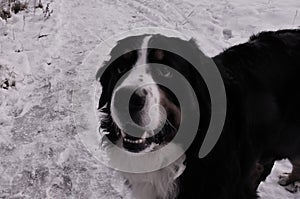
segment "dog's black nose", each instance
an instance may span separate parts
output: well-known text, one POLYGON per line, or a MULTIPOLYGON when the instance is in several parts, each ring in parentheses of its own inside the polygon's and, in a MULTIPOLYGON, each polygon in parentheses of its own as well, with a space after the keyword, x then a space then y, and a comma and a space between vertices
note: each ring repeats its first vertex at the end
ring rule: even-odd
POLYGON ((145 91, 140 91, 138 90, 133 93, 130 99, 129 104, 129 108, 130 112, 135 112, 140 111, 145 105, 147 92, 144 88, 143 90, 145 91))
MULTIPOLYGON (((122 87, 115 91, 114 97, 113 97, 111 109, 115 118, 114 119, 118 121, 120 126, 129 124, 132 121, 139 126, 145 126, 151 121, 148 115, 148 108, 149 108, 147 104, 149 101, 151 97, 151 91, 149 91, 145 88, 139 88, 137 89, 133 87, 122 87), (129 99, 129 101, 126 100, 129 99)), ((131 130, 127 129, 125 130, 131 131, 132 129, 131 130)))
POLYGON ((115 98, 119 103, 120 101, 121 103, 125 96, 131 95, 130 97, 129 104, 122 104, 125 106, 129 106, 129 109, 130 113, 135 113, 139 111, 144 107, 146 102, 146 98, 148 94, 148 92, 147 90, 142 88, 135 90, 129 87, 124 87, 119 89, 118 90, 115 95, 115 98))

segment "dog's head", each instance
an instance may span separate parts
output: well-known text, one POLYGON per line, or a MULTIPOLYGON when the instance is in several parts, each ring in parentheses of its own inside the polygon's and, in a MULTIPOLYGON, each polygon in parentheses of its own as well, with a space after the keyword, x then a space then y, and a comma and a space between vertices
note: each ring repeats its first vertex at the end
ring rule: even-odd
MULTIPOLYGON (((129 37, 119 41, 110 53, 111 59, 104 63, 103 67, 99 69, 98 74, 102 88, 102 93, 99 102, 99 109, 106 114, 105 118, 101 120, 101 128, 108 133, 107 138, 112 142, 132 152, 139 152, 149 148, 156 149, 169 143, 175 136, 179 127, 183 117, 189 117, 189 115, 182 115, 180 104, 174 93, 169 89, 159 83, 161 81, 174 83, 179 87, 183 87, 181 90, 187 99, 192 99, 192 92, 191 88, 182 86, 183 79, 178 78, 174 81, 174 71, 180 73, 184 79, 188 80, 197 96, 201 112, 208 112, 210 102, 207 88, 201 76, 197 71, 185 58, 166 50, 150 47, 154 43, 167 45, 172 43, 172 45, 182 52, 187 52, 192 58, 197 59, 200 53, 197 46, 193 40, 186 41, 176 38, 172 38, 159 35, 144 35, 129 37), (148 130, 140 133, 140 135, 134 135, 125 130, 131 124, 124 119, 124 107, 128 107, 128 111, 130 116, 130 121, 141 127, 151 126, 152 130, 148 130), (130 94, 129 103, 124 99, 130 94)), ((196 103, 191 100, 191 104, 196 103)))

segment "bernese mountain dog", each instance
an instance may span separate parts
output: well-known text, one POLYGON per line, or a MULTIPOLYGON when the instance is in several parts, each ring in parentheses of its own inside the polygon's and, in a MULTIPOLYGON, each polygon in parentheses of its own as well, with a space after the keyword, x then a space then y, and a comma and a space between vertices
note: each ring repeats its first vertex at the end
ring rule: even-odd
MULTIPOLYGON (((174 77, 173 70, 178 71, 190 84, 197 97, 201 117, 198 126, 197 134, 190 146, 180 158, 171 164, 159 170, 145 173, 130 173, 122 172, 132 190, 132 198, 145 199, 168 199, 174 198, 187 199, 194 198, 217 199, 253 199, 258 197, 257 190, 260 182, 264 181, 270 173, 275 161, 287 157, 293 165, 293 169, 291 173, 279 179, 279 184, 284 186, 292 184, 300 180, 300 29, 262 32, 251 37, 248 42, 231 47, 216 56, 211 58, 216 65, 223 80, 226 92, 227 104, 225 124, 220 137, 211 152, 205 158, 199 158, 198 154, 207 132, 211 117, 211 96, 203 78, 189 61, 183 57, 167 50, 148 47, 152 43, 171 44, 181 52, 186 52, 195 60, 199 59, 199 65, 204 64, 200 58, 202 53, 193 39, 188 41, 178 38, 164 36, 160 34, 133 36, 120 40, 110 53, 111 59, 105 62, 98 72, 98 76, 102 87, 102 91, 99 103, 99 111, 103 113, 101 120, 101 130, 106 133, 104 137, 117 146, 131 153, 149 153, 170 144, 175 150, 179 150, 180 146, 172 141, 183 119, 188 119, 193 113, 183 115, 179 102, 172 90, 158 83, 158 79, 170 80, 174 77), (150 123, 157 128, 162 125, 158 132, 146 131, 139 136, 135 136, 123 130, 127 124, 123 119, 123 107, 127 107, 132 121, 140 126, 146 126, 150 123), (131 97, 127 105, 122 98, 130 93, 131 97), (159 109, 151 109, 155 104, 164 108, 165 114, 159 109), (166 67, 157 67, 158 63, 166 67)), ((191 94, 191 89, 183 89, 184 95, 188 98, 191 94)), ((161 154, 160 161, 168 158, 168 154, 161 154)), ((180 82, 176 80, 177 87, 181 86, 180 82)))

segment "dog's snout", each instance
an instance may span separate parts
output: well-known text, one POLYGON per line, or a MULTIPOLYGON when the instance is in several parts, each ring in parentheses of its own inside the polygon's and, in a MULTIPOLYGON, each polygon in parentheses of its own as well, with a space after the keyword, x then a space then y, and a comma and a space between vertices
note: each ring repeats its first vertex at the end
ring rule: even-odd
POLYGON ((131 96, 129 103, 129 108, 131 112, 133 112, 140 111, 145 106, 146 100, 148 93, 149 92, 145 89, 139 89, 135 91, 131 96))
POLYGON ((142 110, 145 105, 147 96, 148 96, 149 92, 148 90, 144 88, 140 88, 136 90, 131 89, 133 88, 128 87, 119 88, 115 95, 115 98, 118 99, 118 102, 123 101, 121 100, 125 98, 124 97, 129 95, 130 97, 129 104, 129 108, 130 112, 137 112, 141 110, 142 110))
POLYGON ((154 108, 159 102, 159 96, 155 89, 155 85, 147 85, 138 87, 132 86, 127 86, 119 87, 115 92, 113 96, 112 103, 111 105, 113 114, 114 120, 123 120, 118 122, 125 124, 129 122, 131 117, 133 122, 141 126, 147 126, 151 121, 153 125, 159 125, 159 114, 161 113, 154 108), (125 118, 129 116, 130 118, 125 118))

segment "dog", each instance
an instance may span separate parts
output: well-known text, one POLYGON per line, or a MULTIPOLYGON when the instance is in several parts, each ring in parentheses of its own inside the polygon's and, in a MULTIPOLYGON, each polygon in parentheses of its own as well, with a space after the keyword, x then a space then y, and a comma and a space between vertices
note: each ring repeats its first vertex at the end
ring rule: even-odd
MULTIPOLYGON (((300 29, 289 30, 267 31, 251 36, 248 42, 231 47, 211 58, 217 66, 225 86, 227 101, 227 107, 225 123, 220 137, 213 149, 205 158, 199 158, 198 153, 205 138, 211 117, 211 96, 203 78, 189 61, 177 54, 161 49, 148 47, 153 43, 170 44, 180 52, 187 52, 193 60, 197 60, 200 66, 203 62, 200 57, 202 53, 193 39, 187 41, 179 38, 163 36, 158 34, 134 36, 120 40, 110 53, 111 59, 105 62, 98 72, 98 76, 102 87, 102 92, 99 101, 99 111, 103 113, 100 126, 108 140, 119 147, 132 153, 145 153, 158 150, 169 144, 176 150, 180 150, 180 146, 172 142, 183 119, 187 119, 191 116, 182 114, 182 108, 175 94, 168 88, 158 83, 160 79, 171 81, 174 76, 172 69, 176 70, 190 83, 191 88, 183 88, 184 95, 189 100, 192 90, 196 95, 201 117, 195 138, 184 154, 171 164, 159 170, 142 174, 134 174, 123 172, 133 192, 133 197, 141 199, 195 198, 216 199, 253 199, 258 197, 257 190, 259 185, 270 173, 275 161, 284 158, 288 158, 294 167, 289 175, 280 178, 279 183, 284 186, 292 184, 300 179, 300 37, 300 29), (151 131, 146 131, 139 136, 133 136, 128 132, 121 130, 127 128, 122 113, 123 107, 127 107, 131 118, 135 124, 144 127, 150 124, 154 129, 162 126, 158 133, 151 131), (158 109, 152 110, 153 106, 164 107, 165 115, 158 109), (121 99, 128 94, 131 96, 127 104, 121 99), (158 67, 159 64, 167 67, 158 67)), ((162 154, 158 159, 162 162, 169 158, 167 154, 162 154)), ((193 110, 194 100, 189 101, 193 110)))

